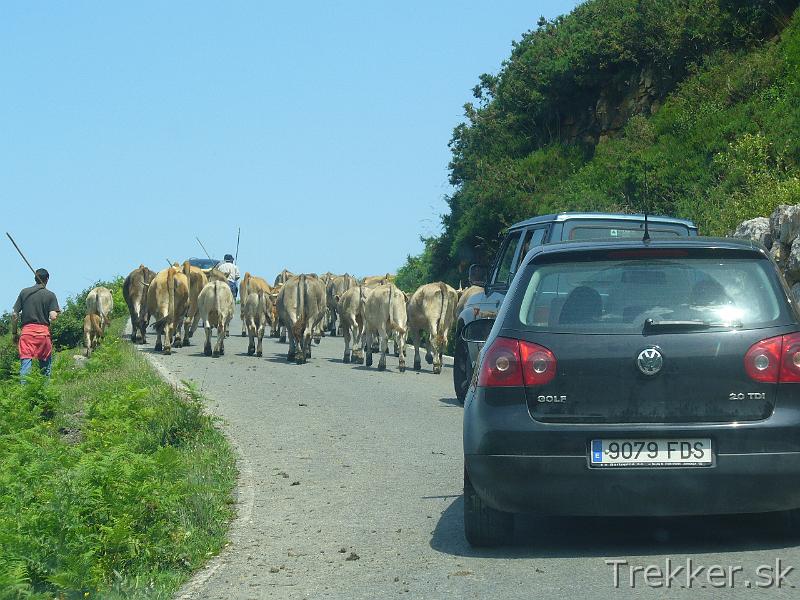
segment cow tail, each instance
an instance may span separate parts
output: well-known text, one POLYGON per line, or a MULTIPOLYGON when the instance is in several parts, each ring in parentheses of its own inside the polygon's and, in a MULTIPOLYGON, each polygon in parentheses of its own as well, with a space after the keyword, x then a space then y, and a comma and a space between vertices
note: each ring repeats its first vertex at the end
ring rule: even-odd
POLYGON ((167 272, 167 281, 168 303, 168 319, 174 319, 175 315, 175 292, 174 287, 175 285, 174 280, 176 271, 174 267, 170 267, 167 272))
POLYGON ((441 297, 440 315, 437 324, 437 345, 441 346, 444 340, 444 328, 446 313, 445 306, 445 302, 448 298, 448 293, 446 284, 440 281, 439 286, 441 297))
POLYGON ((301 274, 298 284, 297 295, 297 323, 298 333, 301 335, 305 328, 305 303, 306 299, 307 283, 305 274, 301 274))
POLYGON ((387 333, 392 331, 394 328, 392 321, 392 312, 391 307, 393 292, 393 285, 389 281, 389 293, 388 304, 387 327, 387 333))

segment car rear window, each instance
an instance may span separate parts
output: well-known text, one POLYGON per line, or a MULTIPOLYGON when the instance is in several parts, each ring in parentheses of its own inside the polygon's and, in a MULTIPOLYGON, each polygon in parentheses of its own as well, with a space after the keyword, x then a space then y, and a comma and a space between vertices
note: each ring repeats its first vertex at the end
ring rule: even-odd
POLYGON ((761 328, 784 324, 787 319, 787 310, 775 277, 768 271, 771 265, 767 260, 740 258, 666 258, 658 259, 610 260, 582 262, 559 262, 534 266, 522 300, 519 316, 521 324, 527 328, 555 331, 590 333, 640 333, 647 319, 657 322, 699 322, 711 327, 761 328))
MULTIPOLYGON (((643 227, 595 226, 575 226, 568 233, 568 239, 572 241, 616 240, 635 239, 642 239, 644 232, 643 227)), ((686 229, 682 233, 678 230, 650 227, 649 232, 652 239, 667 238, 674 238, 686 236, 686 229)))
MULTIPOLYGON (((575 220, 565 222, 564 229, 561 237, 563 241, 614 241, 630 239, 641 240, 644 234, 644 221, 598 220, 575 220)), ((679 237, 686 237, 690 234, 688 228, 684 225, 660 223, 651 221, 648 229, 652 239, 673 239, 679 237)))

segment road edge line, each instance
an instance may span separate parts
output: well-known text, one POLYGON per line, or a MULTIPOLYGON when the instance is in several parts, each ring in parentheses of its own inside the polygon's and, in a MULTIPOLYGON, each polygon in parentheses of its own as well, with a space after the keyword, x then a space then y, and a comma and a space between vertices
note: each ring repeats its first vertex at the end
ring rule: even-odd
MULTIPOLYGON (((234 545, 233 537, 237 531, 246 531, 246 527, 251 521, 254 507, 255 493, 252 466, 239 443, 233 438, 225 427, 218 427, 237 454, 237 465, 238 475, 236 483, 236 516, 228 526, 228 542, 219 553, 213 557, 184 583, 174 596, 175 600, 192 600, 220 568, 226 565, 225 555, 229 553, 234 545)), ((174 375, 152 355, 140 351, 139 354, 143 356, 163 380, 180 394, 186 397, 191 397, 185 384, 174 375)), ((207 411, 204 406, 204 411, 213 416, 218 417, 207 411)))

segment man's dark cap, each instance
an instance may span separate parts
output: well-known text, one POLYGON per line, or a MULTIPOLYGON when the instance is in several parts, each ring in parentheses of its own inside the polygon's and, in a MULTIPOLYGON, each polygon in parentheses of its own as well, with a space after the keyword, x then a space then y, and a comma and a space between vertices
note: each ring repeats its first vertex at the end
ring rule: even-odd
POLYGON ((225 254, 224 256, 224 260, 227 261, 233 261, 234 259, 233 255, 229 254, 225 254))
POLYGON ((46 283, 49 279, 49 272, 43 268, 38 268, 35 272, 37 283, 46 283))

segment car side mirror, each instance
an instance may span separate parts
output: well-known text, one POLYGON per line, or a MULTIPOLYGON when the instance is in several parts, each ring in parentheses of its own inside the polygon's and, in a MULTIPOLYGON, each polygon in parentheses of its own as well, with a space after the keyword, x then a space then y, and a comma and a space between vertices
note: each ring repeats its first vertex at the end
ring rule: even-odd
POLYGON ((470 285, 472 285, 484 287, 486 283, 487 278, 487 274, 488 268, 484 265, 472 264, 469 269, 469 281, 470 285))
POLYGON ((467 342, 482 344, 487 340, 496 319, 482 318, 467 323, 462 330, 461 335, 462 339, 467 342))

